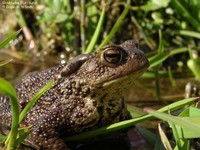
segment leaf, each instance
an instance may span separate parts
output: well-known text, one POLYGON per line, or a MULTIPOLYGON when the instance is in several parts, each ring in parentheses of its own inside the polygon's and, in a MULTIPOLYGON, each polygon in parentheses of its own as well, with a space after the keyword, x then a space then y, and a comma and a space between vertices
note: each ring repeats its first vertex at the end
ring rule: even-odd
POLYGON ((160 123, 158 126, 159 132, 161 139, 162 142, 166 149, 167 150, 172 150, 170 143, 166 135, 161 127, 160 123))
POLYGON ((49 90, 50 87, 54 84, 54 80, 53 79, 51 80, 37 93, 36 94, 25 107, 20 114, 19 119, 19 123, 22 121, 28 112, 33 106, 36 102, 45 92, 49 90))
MULTIPOLYGON (((82 139, 94 137, 100 135, 111 132, 121 129, 126 128, 143 121, 153 118, 153 115, 149 114, 141 117, 124 121, 123 121, 104 127, 83 133, 69 137, 67 137, 63 140, 67 141, 71 141, 80 140, 82 139)), ((186 105, 193 103, 199 98, 187 98, 189 99, 184 99, 166 106, 158 110, 159 112, 163 112, 171 110, 171 111, 179 109, 186 105)))
POLYGON ((192 58, 188 60, 187 63, 188 68, 192 71, 195 76, 196 79, 199 80, 200 80, 200 68, 199 70, 200 66, 200 58, 195 58, 197 59, 194 58, 192 58))
POLYGON ((13 59, 9 59, 9 60, 1 62, 0 63, 0 67, 5 65, 11 62, 12 60, 13 59))
POLYGON ((23 141, 24 143, 24 138, 25 140, 26 136, 27 138, 30 133, 30 130, 31 126, 27 126, 29 127, 25 127, 19 130, 19 136, 16 141, 15 144, 18 145, 20 145, 23 141))
POLYGON ((97 25, 94 35, 93 35, 91 40, 85 52, 86 53, 92 52, 93 49, 98 38, 100 34, 101 30, 102 29, 105 16, 105 11, 106 13, 105 8, 105 6, 103 9, 97 25))
POLYGON ((195 38, 200 39, 200 33, 198 32, 186 30, 180 30, 178 33, 181 35, 195 38))
POLYGON ((7 137, 8 136, 2 135, 0 133, 0 142, 3 141, 5 141, 7 137))
POLYGON ((140 117, 146 115, 146 113, 141 109, 137 107, 131 105, 127 105, 127 108, 128 110, 131 114, 132 118, 135 118, 140 117))
POLYGON ((139 132, 145 140, 149 143, 153 145, 155 145, 158 140, 159 140, 159 136, 154 133, 153 133, 150 131, 144 128, 138 127, 137 128, 139 132))
POLYGON ((7 38, 1 42, 0 43, 0 49, 5 47, 9 42, 15 38, 16 38, 16 37, 21 31, 21 29, 16 32, 12 34, 7 38))
POLYGON ((14 146, 16 140, 18 129, 19 112, 19 107, 18 103, 17 96, 16 92, 12 85, 7 81, 2 78, 0 78, 0 93, 4 95, 8 95, 10 99, 9 99, 11 104, 12 112, 12 121, 11 130, 9 134, 7 139, 6 140, 6 144, 8 149, 12 149, 15 148, 15 144, 14 146))
POLYGON ((60 23, 64 21, 69 18, 68 14, 62 14, 60 13, 59 15, 58 13, 54 19, 54 23, 60 23))
MULTIPOLYGON (((197 120, 197 117, 195 121, 198 121, 196 122, 192 122, 191 119, 192 119, 191 117, 187 119, 175 116, 173 116, 163 113, 149 109, 147 110, 146 108, 146 112, 147 112, 156 117, 165 121, 170 122, 170 124, 174 124, 179 126, 184 129, 186 130, 184 131, 188 131, 192 132, 190 131, 196 132, 196 134, 200 135, 200 120, 197 120), (192 130, 191 128, 192 126, 192 130)), ((182 129, 181 134, 183 131, 182 129)), ((185 138, 184 136, 183 138, 185 138)))
POLYGON ((183 48, 174 49, 170 51, 165 51, 161 53, 156 53, 158 54, 154 55, 153 56, 148 58, 149 62, 150 62, 150 66, 149 68, 155 67, 156 66, 160 64, 170 56, 181 53, 189 51, 188 50, 188 49, 187 47, 183 47, 183 48))
MULTIPOLYGON (((155 78, 156 76, 156 75, 155 71, 148 71, 144 73, 141 77, 142 78, 149 78, 147 79, 151 78, 155 78)), ((162 77, 166 77, 167 76, 167 72, 165 71, 160 70, 160 71, 157 72, 157 76, 162 77)))
POLYGON ((142 9, 147 12, 150 11, 155 11, 156 10, 164 7, 164 8, 168 6, 170 1, 172 0, 148 0, 146 5, 141 6, 141 10, 142 9))
POLYGON ((122 13, 117 20, 112 29, 106 38, 100 45, 97 49, 99 49, 108 43, 114 35, 118 30, 119 28, 122 24, 124 20, 124 19, 126 16, 129 10, 130 2, 130 0, 128 0, 126 5, 122 13))
POLYGON ((190 10, 189 12, 180 0, 171 0, 171 2, 172 6, 176 9, 175 10, 179 12, 179 14, 183 16, 188 22, 189 23, 198 31, 200 32, 200 23, 197 19, 192 16, 194 15, 191 15, 190 10))
POLYGON ((151 68, 161 64, 161 63, 169 57, 169 52, 162 52, 164 53, 157 54, 153 56, 150 58, 149 57, 150 67, 148 68, 151 68))
MULTIPOLYGON (((200 109, 192 107, 189 107, 179 114, 180 117, 182 117, 182 119, 188 121, 197 125, 200 125, 200 109)), ((200 137, 200 136, 193 128, 189 129, 185 129, 179 126, 175 125, 174 125, 176 128, 177 133, 179 136, 179 138, 196 138, 200 137)))
POLYGON ((200 109, 198 108, 190 107, 186 109, 179 114, 180 117, 199 117, 200 115, 200 109))
POLYGON ((17 99, 17 97, 16 92, 12 85, 7 81, 2 78, 0 78, 0 84, 1 82, 0 87, 0 93, 4 95, 8 95, 16 99, 17 99))

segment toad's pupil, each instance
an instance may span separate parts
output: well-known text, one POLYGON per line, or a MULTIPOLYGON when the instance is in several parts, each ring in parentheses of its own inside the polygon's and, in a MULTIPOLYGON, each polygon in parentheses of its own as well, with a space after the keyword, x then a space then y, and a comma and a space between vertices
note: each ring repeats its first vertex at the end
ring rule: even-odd
POLYGON ((108 50, 106 51, 105 51, 104 55, 104 59, 109 63, 118 63, 121 59, 121 52, 118 50, 108 50))

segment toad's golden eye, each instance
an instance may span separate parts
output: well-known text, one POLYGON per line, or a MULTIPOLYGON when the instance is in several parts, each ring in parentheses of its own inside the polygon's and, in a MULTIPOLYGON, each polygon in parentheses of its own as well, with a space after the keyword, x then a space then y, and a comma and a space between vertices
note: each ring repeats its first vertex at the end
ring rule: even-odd
POLYGON ((121 64, 122 59, 123 55, 123 50, 121 48, 113 46, 109 46, 111 47, 106 47, 104 51, 103 52, 103 56, 102 60, 103 58, 103 62, 106 66, 107 65, 111 67, 115 67, 120 64, 121 64))

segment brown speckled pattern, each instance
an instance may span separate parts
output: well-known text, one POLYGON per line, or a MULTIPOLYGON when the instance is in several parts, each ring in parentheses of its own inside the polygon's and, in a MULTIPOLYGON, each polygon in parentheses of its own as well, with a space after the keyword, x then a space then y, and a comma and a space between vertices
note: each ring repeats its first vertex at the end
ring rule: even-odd
MULTIPOLYGON (((135 45, 132 41, 127 41, 121 45, 111 45, 114 47, 122 49, 123 53, 123 57, 119 64, 118 64, 113 67, 108 66, 103 60, 102 56, 106 48, 102 48, 100 51, 86 55, 76 57, 66 64, 51 68, 41 72, 36 72, 30 73, 21 79, 16 86, 16 88, 20 104, 20 111, 24 108, 29 101, 51 78, 55 78, 55 84, 41 97, 30 111, 20 126, 23 127, 32 125, 30 136, 25 140, 28 144, 37 149, 55 149, 59 150, 64 149, 68 149, 63 141, 61 137, 65 137, 74 133, 81 132, 87 130, 89 130, 130 118, 130 115, 126 108, 123 98, 122 93, 132 82, 134 78, 146 70, 149 64, 145 56, 135 45)), ((4 128, 9 129, 11 120, 10 105, 7 97, 0 97, 0 132, 3 133, 4 128)))

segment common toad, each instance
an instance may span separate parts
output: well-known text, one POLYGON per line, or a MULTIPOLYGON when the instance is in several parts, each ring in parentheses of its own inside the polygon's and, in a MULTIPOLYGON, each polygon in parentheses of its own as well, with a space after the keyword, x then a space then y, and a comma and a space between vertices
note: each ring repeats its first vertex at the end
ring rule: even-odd
MULTIPOLYGON (((24 108, 30 100, 50 79, 54 78, 56 83, 37 101, 20 125, 20 127, 24 127, 31 126, 31 131, 29 135, 26 139, 26 143, 36 149, 55 149, 59 150, 64 149, 68 149, 62 138, 80 132, 97 128, 131 118, 129 113, 126 108, 122 94, 127 89, 134 79, 143 73, 148 68, 149 63, 143 52, 139 50, 132 40, 128 40, 120 45, 110 44, 100 49, 99 51, 88 54, 83 54, 76 57, 67 63, 46 70, 41 72, 37 72, 29 73, 18 82, 15 87, 16 89, 20 105, 20 111, 24 108)), ((11 108, 8 97, 4 96, 0 96, 0 132, 5 133, 6 129, 9 130, 11 126, 11 108)))

